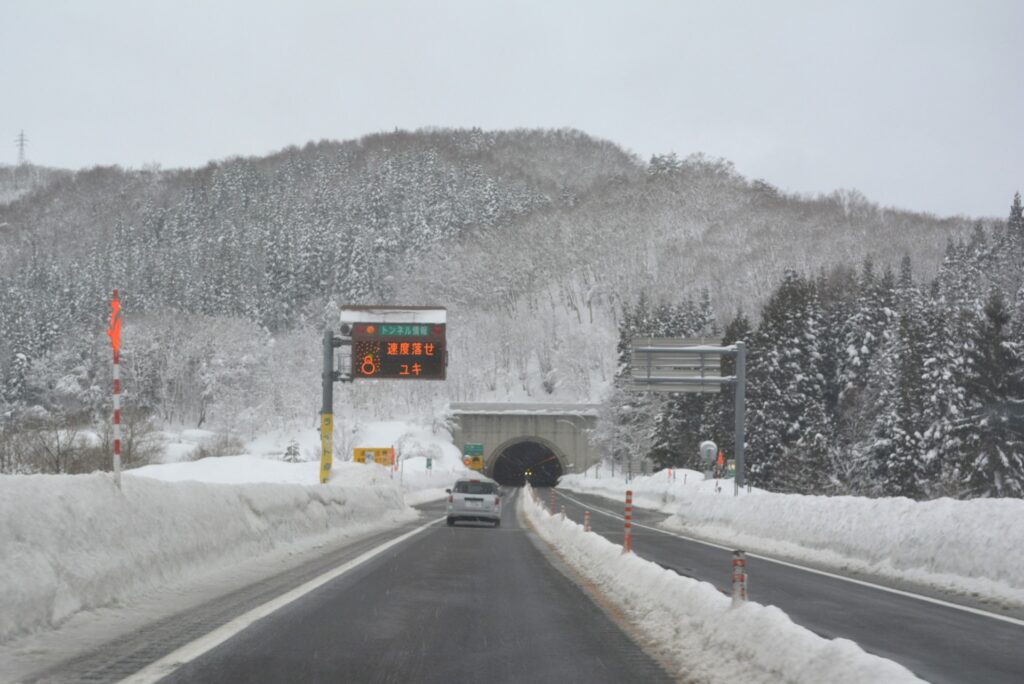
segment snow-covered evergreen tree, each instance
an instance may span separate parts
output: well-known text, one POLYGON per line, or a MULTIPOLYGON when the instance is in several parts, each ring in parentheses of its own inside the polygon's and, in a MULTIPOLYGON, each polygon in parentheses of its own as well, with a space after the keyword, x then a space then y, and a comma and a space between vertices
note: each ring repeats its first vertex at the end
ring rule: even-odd
POLYGON ((749 390, 748 459, 751 480, 755 484, 779 491, 810 492, 820 491, 830 476, 829 467, 832 426, 825 408, 826 381, 821 370, 822 315, 813 284, 792 271, 787 271, 782 282, 765 307, 761 322, 751 342, 748 365, 749 390))
POLYGON ((909 255, 902 261, 896 299, 900 310, 898 329, 879 353, 878 370, 874 375, 880 379, 879 408, 872 431, 872 441, 867 453, 871 463, 870 474, 873 482, 861 484, 862 490, 921 499, 927 495, 930 475, 922 442, 925 429, 924 357, 927 353, 924 311, 920 293, 913 282, 909 255))
POLYGON ((982 319, 968 348, 964 380, 966 413, 955 427, 955 434, 961 439, 962 471, 966 496, 1024 496, 1024 359, 1021 347, 1009 338, 1010 313, 1002 293, 994 287, 986 301, 982 319))

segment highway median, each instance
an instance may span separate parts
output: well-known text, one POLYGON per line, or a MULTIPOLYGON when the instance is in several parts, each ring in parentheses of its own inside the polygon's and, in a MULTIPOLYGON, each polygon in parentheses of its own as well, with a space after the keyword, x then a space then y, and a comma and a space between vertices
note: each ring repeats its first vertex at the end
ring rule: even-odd
MULTIPOLYGON (((642 559, 594 533, 585 532, 582 525, 546 511, 527 486, 526 495, 521 497, 524 514, 537 534, 560 554, 567 564, 597 588, 639 631, 662 659, 673 667, 676 675, 686 681, 705 682, 747 681, 760 682, 853 682, 883 681, 892 683, 920 681, 909 670, 896 663, 867 653, 848 639, 825 639, 793 623, 782 610, 746 600, 733 608, 733 602, 711 584, 687 578, 642 559)), ((722 567, 723 576, 730 572, 730 567, 722 567)))

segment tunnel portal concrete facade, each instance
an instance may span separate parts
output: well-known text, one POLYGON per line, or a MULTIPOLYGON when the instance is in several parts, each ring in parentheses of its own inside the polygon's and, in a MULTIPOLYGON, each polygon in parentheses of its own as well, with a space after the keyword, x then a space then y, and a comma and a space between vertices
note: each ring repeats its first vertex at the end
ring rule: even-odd
POLYGON ((455 444, 462 451, 466 444, 482 444, 486 475, 491 476, 497 459, 509 447, 522 442, 534 442, 547 447, 558 459, 564 474, 581 473, 599 461, 600 457, 590 444, 586 431, 596 427, 598 404, 490 403, 453 403, 450 408, 455 422, 453 436, 455 444))

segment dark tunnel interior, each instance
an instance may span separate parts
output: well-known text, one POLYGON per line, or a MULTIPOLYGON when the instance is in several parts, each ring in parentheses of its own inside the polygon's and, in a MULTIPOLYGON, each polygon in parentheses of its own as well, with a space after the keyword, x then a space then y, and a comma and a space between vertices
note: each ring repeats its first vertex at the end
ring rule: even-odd
POLYGON ((539 443, 527 441, 510 446, 495 459, 491 477, 502 485, 523 486, 527 480, 533 486, 547 487, 555 485, 563 472, 559 460, 551 450, 539 443))

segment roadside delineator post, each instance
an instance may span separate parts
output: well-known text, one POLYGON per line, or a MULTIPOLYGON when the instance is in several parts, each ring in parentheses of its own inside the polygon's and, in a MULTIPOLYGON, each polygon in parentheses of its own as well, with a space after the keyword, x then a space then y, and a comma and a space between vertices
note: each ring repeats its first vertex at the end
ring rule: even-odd
POLYGON ((554 488, 550 489, 549 506, 550 514, 555 516, 556 512, 556 494, 554 488))
POLYGON ((741 550, 737 550, 733 552, 732 567, 732 608, 740 605, 747 600, 747 578, 745 552, 741 550))
POLYGON ((590 511, 584 511, 584 532, 591 532, 590 522, 590 518, 591 514, 590 511))
POLYGON ((632 492, 631 490, 627 490, 626 495, 624 517, 624 552, 632 552, 632 492))
POLYGON ((112 312, 109 327, 107 333, 111 340, 113 351, 112 379, 113 383, 113 413, 112 417, 113 429, 113 467, 115 483, 119 490, 121 486, 121 396, 120 361, 121 333, 123 320, 118 290, 114 288, 112 298, 112 312))
POLYGON ((561 519, 564 521, 566 517, 566 510, 564 505, 562 505, 561 508, 561 519))

